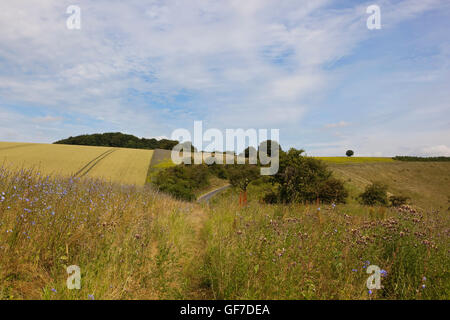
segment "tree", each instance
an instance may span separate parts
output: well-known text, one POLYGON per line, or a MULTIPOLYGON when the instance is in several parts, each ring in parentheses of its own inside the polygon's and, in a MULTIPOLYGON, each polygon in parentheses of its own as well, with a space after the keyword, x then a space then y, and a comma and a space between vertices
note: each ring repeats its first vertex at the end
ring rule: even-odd
POLYGON ((347 150, 346 153, 347 156, 350 157, 354 155, 354 151, 352 150, 347 150))
POLYGON ((241 189, 240 198, 239 197, 240 204, 247 204, 247 189, 250 182, 258 178, 259 174, 259 171, 257 167, 252 165, 237 165, 229 169, 228 174, 229 181, 232 186, 237 187, 241 189))
POLYGON ((327 168, 325 163, 312 157, 303 156, 304 150, 299 150, 292 148, 287 152, 280 151, 280 165, 278 173, 272 177, 272 181, 278 184, 278 199, 284 203, 297 202, 313 202, 319 200, 326 203, 337 202, 344 202, 348 194, 344 187, 342 182, 332 177, 332 173, 327 168))
MULTIPOLYGON (((265 154, 269 157, 272 157, 272 149, 276 152, 274 153, 280 152, 281 148, 278 142, 273 140, 268 140, 261 142, 258 148, 258 154, 261 150, 265 150, 265 154)), ((276 156, 276 154, 273 155, 276 156)))
POLYGON ((249 146, 244 151, 244 157, 247 159, 249 159, 250 163, 256 164, 257 160, 257 151, 255 147, 249 146), (252 163, 250 160, 250 156, 252 159, 252 163))

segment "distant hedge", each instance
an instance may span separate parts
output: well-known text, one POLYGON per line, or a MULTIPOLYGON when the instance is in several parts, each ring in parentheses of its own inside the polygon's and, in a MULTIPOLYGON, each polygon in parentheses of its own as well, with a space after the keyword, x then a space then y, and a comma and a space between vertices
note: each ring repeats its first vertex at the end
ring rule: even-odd
POLYGON ((122 147, 120 148, 152 149, 163 149, 170 150, 179 143, 178 141, 165 139, 158 140, 154 139, 139 138, 135 136, 118 132, 114 133, 90 134, 76 136, 54 142, 56 144, 82 145, 91 146, 122 147))
POLYGON ((450 161, 450 157, 446 157, 442 156, 438 157, 425 157, 407 156, 397 156, 393 157, 394 160, 405 161, 413 161, 430 162, 434 161, 434 162, 438 161, 441 162, 450 161))

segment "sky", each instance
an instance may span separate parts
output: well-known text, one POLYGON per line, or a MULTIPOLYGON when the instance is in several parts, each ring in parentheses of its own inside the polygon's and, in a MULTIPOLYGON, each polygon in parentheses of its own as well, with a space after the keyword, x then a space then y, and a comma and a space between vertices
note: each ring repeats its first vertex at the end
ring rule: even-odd
POLYGON ((280 129, 280 143, 284 150, 292 147, 304 149, 311 156, 344 156, 347 149, 355 150, 355 156, 393 156, 397 155, 450 156, 450 0, 382 0, 378 1, 280 0, 173 0, 160 1, 126 0, 17 0, 0 2, 0 141, 34 142, 49 143, 71 136, 102 132, 121 132, 143 137, 168 137, 177 128, 193 129, 194 121, 203 121, 204 129, 280 129), (365 11, 369 5, 378 5, 381 13, 381 29, 368 30, 366 22, 370 15, 365 11), (70 15, 65 12, 71 4, 81 8, 81 29, 68 29, 66 23, 70 15))

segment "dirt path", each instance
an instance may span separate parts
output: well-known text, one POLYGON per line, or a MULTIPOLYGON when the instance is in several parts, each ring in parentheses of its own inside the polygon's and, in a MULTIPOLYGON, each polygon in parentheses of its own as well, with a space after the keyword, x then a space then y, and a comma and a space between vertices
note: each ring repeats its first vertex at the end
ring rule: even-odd
POLYGON ((189 266, 187 273, 187 276, 190 280, 189 294, 188 299, 201 300, 212 299, 213 295, 212 289, 205 285, 205 275, 202 271, 205 259, 207 244, 207 236, 205 226, 208 219, 208 215, 206 210, 201 204, 195 204, 193 210, 189 215, 187 219, 193 231, 194 235, 190 244, 188 253, 190 257, 189 266))

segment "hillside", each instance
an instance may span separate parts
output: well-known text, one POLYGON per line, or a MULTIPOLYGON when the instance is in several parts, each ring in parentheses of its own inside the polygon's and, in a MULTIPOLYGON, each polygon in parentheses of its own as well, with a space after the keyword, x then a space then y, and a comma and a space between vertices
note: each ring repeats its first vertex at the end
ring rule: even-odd
POLYGON ((329 163, 330 168, 332 169, 337 177, 344 179, 353 196, 361 192, 367 184, 373 181, 380 181, 386 183, 389 187, 389 192, 399 195, 403 195, 411 197, 413 203, 421 207, 431 209, 448 209, 450 196, 450 163, 446 162, 401 162, 394 161, 390 162, 381 162, 361 163, 345 164, 329 163))
POLYGON ((58 175, 70 177, 81 177, 101 178, 105 180, 123 184, 127 184, 144 185, 153 152, 149 150, 128 149, 122 148, 101 147, 46 144, 14 143, 0 142, 0 163, 11 169, 32 168, 44 175, 58 175))

